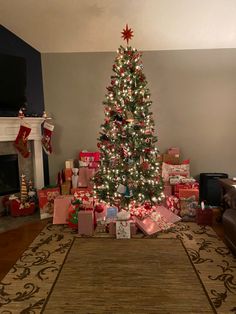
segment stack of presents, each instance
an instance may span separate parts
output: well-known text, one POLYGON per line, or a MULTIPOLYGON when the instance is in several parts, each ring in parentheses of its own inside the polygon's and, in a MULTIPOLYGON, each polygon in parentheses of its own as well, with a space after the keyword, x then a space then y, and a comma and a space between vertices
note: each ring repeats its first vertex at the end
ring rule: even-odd
POLYGON ((180 161, 180 153, 178 148, 171 148, 167 152, 161 156, 162 160, 162 175, 164 182, 164 189, 165 199, 161 206, 153 206, 149 204, 144 204, 138 207, 130 203, 128 212, 98 201, 93 196, 91 179, 94 175, 99 167, 100 155, 98 152, 88 152, 84 151, 80 152, 77 160, 67 160, 65 163, 65 168, 59 176, 59 184, 55 187, 48 187, 38 191, 39 203, 41 218, 53 217, 53 224, 66 224, 71 228, 77 231, 80 236, 92 236, 93 234, 106 232, 118 238, 130 238, 140 230, 147 235, 151 235, 170 228, 177 222, 181 220, 186 221, 195 221, 200 224, 207 225, 211 225, 213 220, 213 214, 212 209, 206 208, 199 206, 199 186, 195 179, 190 176, 190 167, 189 160, 180 161))
POLYGON ((169 148, 166 153, 161 155, 162 167, 162 176, 164 183, 165 205, 167 208, 177 215, 181 217, 182 221, 193 221, 201 225, 211 225, 219 220, 220 216, 220 209, 208 206, 202 202, 199 205, 199 183, 190 175, 190 161, 189 159, 181 161, 180 150, 179 148, 169 148))

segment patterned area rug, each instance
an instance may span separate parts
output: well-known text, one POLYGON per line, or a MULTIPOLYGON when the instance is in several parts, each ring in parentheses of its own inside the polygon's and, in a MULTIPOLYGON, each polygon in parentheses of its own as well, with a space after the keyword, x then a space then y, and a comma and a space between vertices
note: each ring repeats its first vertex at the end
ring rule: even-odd
MULTIPOLYGON (((75 236, 70 229, 65 226, 52 225, 48 224, 36 238, 5 277, 0 284, 0 313, 42 313, 50 292, 53 288, 65 260, 70 250, 75 236)), ((163 239, 177 238, 181 240, 207 293, 210 300, 215 309, 216 313, 236 313, 236 259, 225 246, 210 227, 201 227, 193 223, 178 223, 173 229, 167 232, 160 233, 154 238, 163 239)), ((106 234, 98 234, 94 237, 110 237, 106 234)), ((146 237, 141 233, 136 235, 136 238, 144 238, 146 237)))

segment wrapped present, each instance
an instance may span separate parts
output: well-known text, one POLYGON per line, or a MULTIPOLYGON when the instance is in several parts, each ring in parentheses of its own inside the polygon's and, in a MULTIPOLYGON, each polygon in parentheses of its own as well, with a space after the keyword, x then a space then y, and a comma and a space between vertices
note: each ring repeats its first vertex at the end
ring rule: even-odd
POLYGON ((99 166, 99 162, 95 161, 92 161, 88 163, 88 167, 93 169, 98 170, 99 166))
POLYGON ((89 162, 93 161, 98 162, 100 161, 100 152, 92 152, 82 151, 79 153, 79 157, 78 159, 82 161, 86 161, 89 162))
POLYGON ((79 188, 75 189, 72 189, 75 200, 76 199, 81 201, 85 208, 93 208, 94 202, 93 195, 93 191, 91 189, 87 188, 79 188))
POLYGON ((162 154, 162 158, 161 156, 163 162, 175 165, 180 164, 180 160, 179 157, 174 156, 176 155, 170 154, 162 154))
POLYGON ((137 206, 135 203, 131 202, 129 206, 129 210, 132 217, 134 216, 142 220, 143 219, 151 214, 154 209, 149 203, 137 206))
POLYGON ((129 239, 131 238, 130 221, 116 221, 116 238, 119 239, 129 239))
POLYGON ((172 164, 165 162, 162 163, 162 177, 164 182, 165 182, 169 181, 170 177, 175 176, 191 177, 190 176, 190 162, 189 160, 185 160, 180 164, 172 164))
POLYGON ((160 215, 164 217, 165 218, 167 222, 173 223, 173 224, 178 222, 182 220, 181 217, 180 217, 165 207, 163 206, 156 206, 154 211, 151 213, 150 217, 155 221, 157 221, 156 216, 160 215))
POLYGON ((61 194, 64 195, 69 195, 71 190, 71 181, 66 181, 62 183, 61 186, 61 194))
POLYGON ((89 163, 89 161, 81 161, 80 159, 79 164, 79 166, 82 167, 88 167, 89 163))
POLYGON ((203 209, 201 208, 197 208, 196 211, 196 221, 198 225, 210 225, 211 227, 213 220, 213 213, 211 208, 207 208, 203 209))
MULTIPOLYGON (((130 223, 130 231, 131 237, 135 235, 137 233, 137 229, 138 230, 136 225, 134 221, 132 219, 127 221, 131 222, 130 223)), ((109 233, 111 236, 115 236, 116 234, 116 223, 117 222, 113 221, 109 223, 109 233)))
POLYGON ((149 216, 141 220, 136 217, 133 217, 133 219, 138 227, 144 234, 149 236, 164 230, 167 230, 173 226, 174 226, 174 224, 169 222, 165 219, 163 215, 159 214, 157 220, 157 216, 156 215, 156 220, 152 219, 153 218, 149 216))
POLYGON ((64 171, 65 181, 71 181, 72 180, 72 176, 73 172, 72 174, 72 168, 65 168, 64 171))
POLYGON ((199 200, 199 189, 197 188, 186 188, 184 189, 180 188, 179 191, 179 198, 182 199, 187 199, 193 197, 194 197, 196 202, 197 201, 199 200))
POLYGON ((199 190, 199 184, 198 182, 195 182, 191 183, 183 183, 175 184, 173 188, 174 194, 177 197, 179 197, 179 190, 182 189, 180 190, 187 189, 185 190, 190 189, 199 190))
POLYGON ((109 222, 113 220, 116 220, 118 211, 118 208, 116 207, 107 207, 106 212, 106 221, 109 222))
POLYGON ((40 215, 41 219, 50 218, 48 217, 53 217, 54 201, 55 198, 60 195, 60 188, 58 187, 48 187, 37 191, 39 204, 40 211, 40 215))
POLYGON ((166 183, 165 183, 163 192, 166 198, 167 197, 169 196, 172 195, 172 186, 170 184, 166 183))
POLYGON ((166 207, 175 214, 178 215, 180 214, 180 202, 179 198, 173 195, 166 197, 166 207))
POLYGON ((59 195, 61 196, 57 196, 54 200, 53 222, 53 224, 67 224, 68 222, 68 210, 71 204, 71 199, 72 201, 73 197, 72 195, 59 195))
POLYGON ((84 167, 79 169, 78 182, 78 187, 92 187, 93 184, 91 180, 95 174, 96 172, 97 171, 93 168, 84 167))
POLYGON ((15 199, 10 200, 10 213, 12 217, 26 216, 31 215, 34 213, 35 209, 35 203, 33 202, 25 202, 23 205, 19 199, 15 198, 15 199))
POLYGON ((94 214, 93 210, 80 210, 78 213, 78 233, 79 235, 92 236, 94 232, 94 214))
POLYGON ((182 216, 183 221, 195 221, 196 217, 196 211, 198 206, 198 202, 195 197, 196 196, 192 196, 188 198, 184 198, 180 199, 180 209, 181 207, 180 213, 181 218, 182 216))
POLYGON ((169 155, 173 155, 178 158, 179 156, 180 158, 180 148, 176 147, 172 147, 168 149, 167 152, 169 155))

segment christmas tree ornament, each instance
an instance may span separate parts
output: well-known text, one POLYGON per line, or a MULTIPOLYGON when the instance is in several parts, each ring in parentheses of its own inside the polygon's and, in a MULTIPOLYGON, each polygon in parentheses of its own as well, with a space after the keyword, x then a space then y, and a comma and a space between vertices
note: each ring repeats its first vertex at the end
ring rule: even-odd
POLYGON ((28 146, 28 138, 31 131, 31 126, 23 120, 22 119, 20 126, 20 130, 19 128, 18 134, 14 142, 14 144, 15 148, 19 151, 21 155, 25 158, 29 157, 30 153, 28 146))
POLYGON ((121 194, 125 194, 126 188, 127 187, 122 184, 119 184, 118 189, 117 187, 117 192, 121 194))
POLYGON ((134 121, 134 117, 131 111, 127 111, 126 114, 126 121, 132 123, 134 121))
POLYGON ((54 125, 50 124, 49 123, 45 121, 43 124, 43 135, 41 140, 42 146, 46 154, 50 155, 52 152, 52 147, 51 143, 52 133, 54 129, 54 125))

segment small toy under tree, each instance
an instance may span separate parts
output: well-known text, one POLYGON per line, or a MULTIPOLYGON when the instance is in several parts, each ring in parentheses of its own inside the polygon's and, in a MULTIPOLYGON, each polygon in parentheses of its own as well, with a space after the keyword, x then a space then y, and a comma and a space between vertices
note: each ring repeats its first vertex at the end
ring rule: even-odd
POLYGON ((152 102, 150 99, 150 92, 147 86, 147 81, 143 72, 143 65, 141 59, 141 53, 129 45, 129 41, 133 36, 133 32, 127 25, 122 34, 123 39, 127 41, 127 47, 119 46, 113 67, 114 75, 111 76, 111 84, 107 88, 106 100, 104 102, 105 120, 101 127, 101 131, 98 141, 98 146, 101 152, 101 166, 96 174, 94 178, 94 188, 95 196, 100 200, 124 208, 128 209, 130 203, 135 204, 155 204, 163 199, 163 185, 158 158, 159 153, 156 146, 157 138, 154 134, 154 121, 152 113, 150 109, 152 102))

